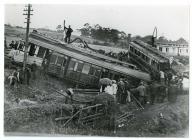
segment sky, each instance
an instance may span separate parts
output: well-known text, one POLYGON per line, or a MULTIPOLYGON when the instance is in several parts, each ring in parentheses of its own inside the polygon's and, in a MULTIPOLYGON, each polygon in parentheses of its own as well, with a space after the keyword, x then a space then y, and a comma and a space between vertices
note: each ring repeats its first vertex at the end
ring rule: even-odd
MULTIPOLYGON (((31 18, 31 22, 30 27, 34 28, 47 27, 50 29, 56 29, 57 25, 62 24, 64 19, 66 20, 66 25, 70 25, 74 29, 78 29, 82 27, 85 23, 89 23, 91 25, 99 24, 103 27, 108 27, 117 29, 126 33, 131 33, 133 36, 138 35, 143 36, 148 35, 152 35, 155 25, 158 30, 158 36, 164 36, 169 39, 176 40, 183 36, 188 42, 189 38, 189 7, 184 5, 180 6, 176 5, 174 6, 166 5, 162 6, 152 5, 148 6, 144 5, 143 6, 139 5, 86 5, 75 5, 41 4, 33 4, 32 7, 33 11, 33 15, 31 18)), ((25 27, 25 16, 21 15, 23 14, 24 5, 18 4, 6 4, 5 7, 5 23, 13 25, 21 26, 25 27)))

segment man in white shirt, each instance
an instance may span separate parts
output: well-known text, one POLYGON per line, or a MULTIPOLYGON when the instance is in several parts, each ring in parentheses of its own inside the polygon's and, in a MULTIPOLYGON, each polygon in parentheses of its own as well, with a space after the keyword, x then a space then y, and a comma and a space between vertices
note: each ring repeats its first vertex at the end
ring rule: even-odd
POLYGON ((112 85, 108 85, 105 89, 104 91, 109 94, 112 95, 113 95, 113 89, 112 85))
POLYGON ((112 80, 112 86, 113 96, 116 97, 117 89, 117 85, 115 80, 112 80))

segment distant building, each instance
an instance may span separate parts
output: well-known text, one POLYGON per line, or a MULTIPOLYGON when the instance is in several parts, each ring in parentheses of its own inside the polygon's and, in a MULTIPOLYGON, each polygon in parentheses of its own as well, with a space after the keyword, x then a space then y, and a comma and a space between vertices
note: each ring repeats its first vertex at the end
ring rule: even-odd
POLYGON ((170 55, 180 55, 185 56, 189 55, 189 50, 188 43, 183 43, 171 42, 167 42, 157 41, 156 44, 157 49, 162 52, 170 55))

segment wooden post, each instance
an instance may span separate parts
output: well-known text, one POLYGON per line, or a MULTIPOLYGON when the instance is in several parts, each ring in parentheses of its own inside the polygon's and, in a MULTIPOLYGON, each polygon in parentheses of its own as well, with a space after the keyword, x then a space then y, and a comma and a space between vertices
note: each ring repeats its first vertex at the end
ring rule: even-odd
POLYGON ((32 5, 30 4, 29 3, 27 7, 29 8, 23 10, 28 12, 22 15, 27 15, 27 19, 26 17, 27 21, 28 22, 24 22, 27 23, 26 30, 25 47, 24 56, 23 66, 23 70, 25 70, 26 65, 27 61, 27 55, 28 47, 28 43, 29 29, 30 19, 30 15, 33 15, 29 13, 34 10, 31 9, 32 5))

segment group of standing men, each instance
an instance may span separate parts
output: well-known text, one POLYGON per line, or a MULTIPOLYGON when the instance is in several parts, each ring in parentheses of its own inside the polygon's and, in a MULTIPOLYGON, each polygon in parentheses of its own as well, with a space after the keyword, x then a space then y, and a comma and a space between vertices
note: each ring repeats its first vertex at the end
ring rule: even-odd
POLYGON ((148 98, 146 97, 148 96, 147 93, 147 87, 142 80, 136 88, 132 88, 134 87, 126 80, 121 78, 118 83, 118 88, 116 98, 117 98, 117 102, 121 104, 125 104, 129 102, 132 102, 134 98, 134 101, 135 99, 137 103, 144 105, 147 101, 148 98))
POLYGON ((167 72, 160 71, 159 73, 160 79, 160 83, 162 84, 169 85, 171 80, 172 80, 173 75, 172 72, 169 71, 167 72))
POLYGON ((32 65, 28 66, 23 70, 22 68, 14 68, 13 72, 8 76, 8 78, 10 86, 16 87, 20 84, 25 84, 29 85, 30 83, 30 81, 31 77, 34 81, 36 79, 37 65, 35 61, 34 62, 32 65))
POLYGON ((116 98, 118 103, 125 104, 128 102, 131 102, 130 91, 130 85, 128 81, 122 78, 120 78, 119 82, 117 84, 118 89, 117 90, 116 98))
POLYGON ((115 80, 112 80, 112 84, 110 84, 107 86, 101 86, 101 88, 100 92, 105 92, 114 96, 118 104, 119 103, 126 104, 127 102, 131 102, 130 91, 130 85, 127 80, 125 80, 122 78, 121 77, 119 81, 117 84, 115 80))
MULTIPOLYGON (((174 101, 175 102, 177 97, 177 93, 182 87, 182 78, 180 77, 176 77, 174 78, 173 74, 170 72, 166 74, 166 78, 165 80, 165 75, 163 75, 161 71, 161 82, 157 81, 148 82, 141 81, 137 87, 133 87, 126 79, 120 78, 119 82, 113 82, 112 85, 108 86, 103 89, 104 91, 105 92, 114 95, 115 99, 116 97, 116 102, 121 104, 125 104, 134 100, 136 100, 136 102, 143 106, 148 103, 152 104, 156 101, 160 102, 164 102, 164 99, 167 98, 170 102, 174 101)), ((111 80, 114 81, 116 80, 111 80)))
POLYGON ((24 45, 23 41, 13 41, 13 39, 9 45, 10 48, 16 50, 23 50, 24 45))

